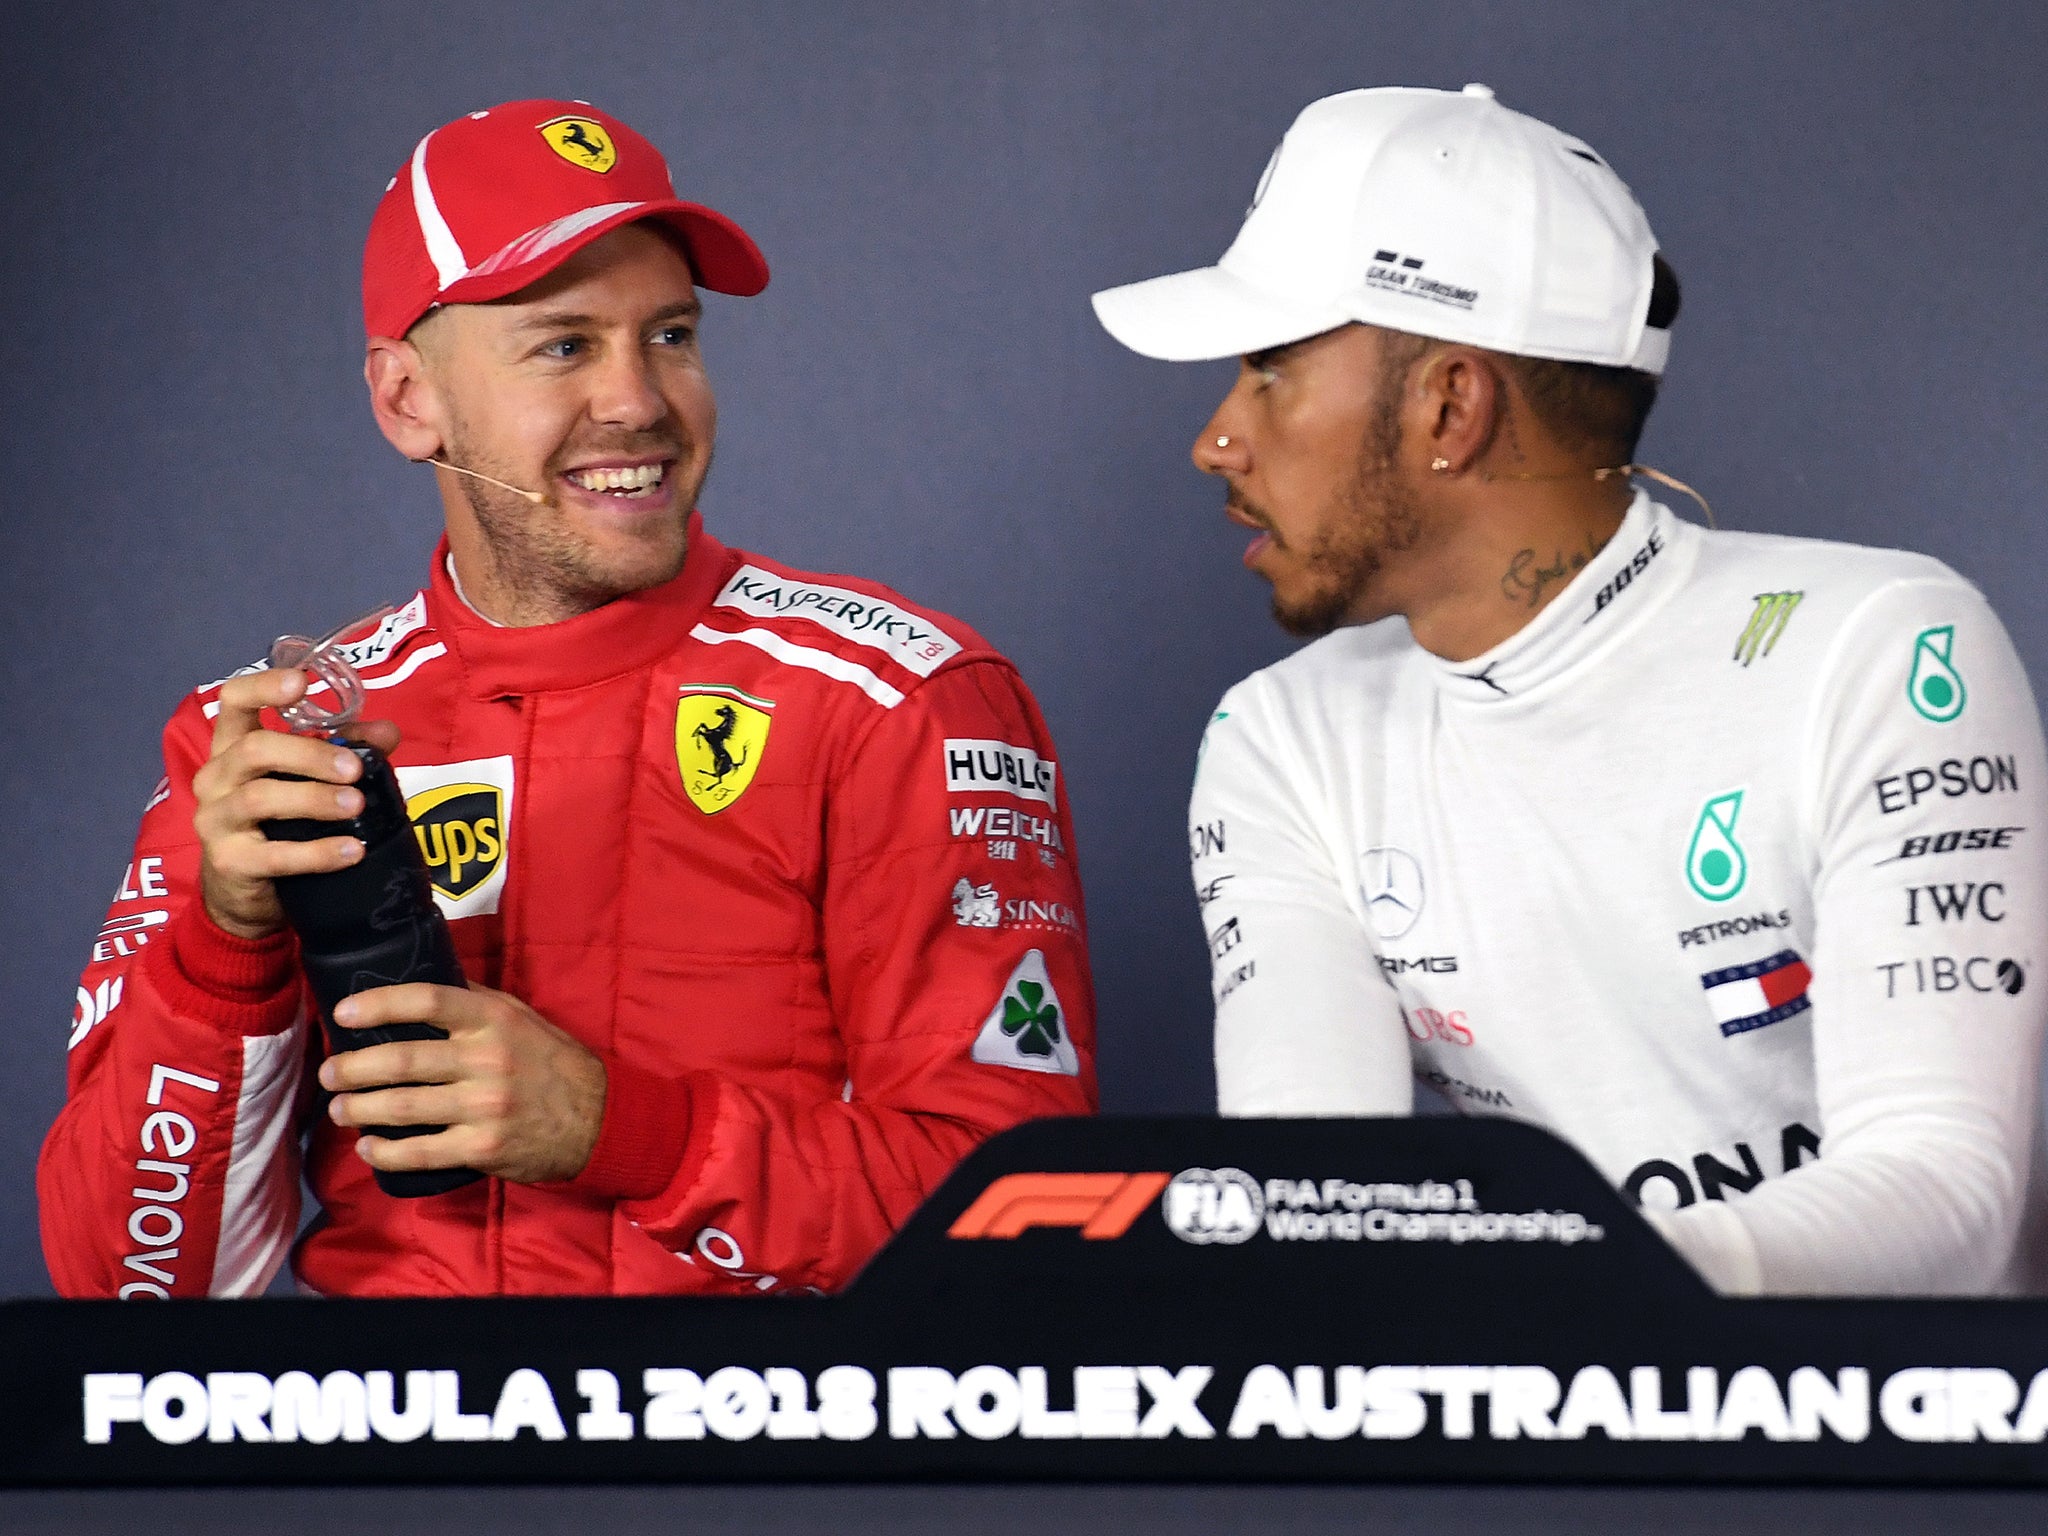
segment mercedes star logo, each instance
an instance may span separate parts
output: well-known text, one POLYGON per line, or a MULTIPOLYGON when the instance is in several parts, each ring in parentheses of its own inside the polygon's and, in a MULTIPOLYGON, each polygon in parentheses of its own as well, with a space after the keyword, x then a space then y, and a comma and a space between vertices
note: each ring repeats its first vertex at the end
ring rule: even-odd
POLYGON ((1380 939, 1395 940, 1407 933, 1419 918, 1424 902, 1424 880, 1416 859, 1398 848, 1378 847, 1366 850, 1360 857, 1360 882, 1371 924, 1380 939))

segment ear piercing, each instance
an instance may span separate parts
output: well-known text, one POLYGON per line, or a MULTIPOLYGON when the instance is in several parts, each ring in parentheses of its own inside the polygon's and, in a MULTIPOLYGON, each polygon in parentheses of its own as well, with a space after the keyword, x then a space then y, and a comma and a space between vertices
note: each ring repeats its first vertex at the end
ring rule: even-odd
POLYGON ((1451 466, 1451 461, 1444 457, 1438 456, 1432 459, 1430 466, 1432 471, 1440 473, 1448 470, 1451 466))

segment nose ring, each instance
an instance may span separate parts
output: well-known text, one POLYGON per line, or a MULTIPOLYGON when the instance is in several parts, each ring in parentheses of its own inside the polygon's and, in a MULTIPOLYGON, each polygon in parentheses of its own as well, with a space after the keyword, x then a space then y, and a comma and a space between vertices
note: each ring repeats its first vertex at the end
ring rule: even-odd
POLYGON ((1228 447, 1231 440, 1228 435, 1219 435, 1215 440, 1215 447, 1219 449, 1224 449, 1228 447))

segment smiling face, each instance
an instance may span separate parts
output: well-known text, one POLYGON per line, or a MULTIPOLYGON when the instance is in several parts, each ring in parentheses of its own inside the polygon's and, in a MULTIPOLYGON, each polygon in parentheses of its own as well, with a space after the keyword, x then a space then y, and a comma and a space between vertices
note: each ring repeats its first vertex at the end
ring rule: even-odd
POLYGON ((410 457, 437 457, 549 498, 544 507, 480 481, 440 471, 451 546, 466 594, 490 617, 512 624, 557 621, 676 576, 684 562, 687 520, 710 466, 716 407, 696 338, 700 309, 687 261, 676 245, 651 226, 624 226, 586 247, 543 280, 502 301, 440 309, 414 328, 408 341, 419 371, 410 395, 392 394, 434 443, 423 453, 394 433, 380 385, 377 349, 381 344, 404 366, 406 344, 372 343, 371 386, 386 431, 410 457))
POLYGON ((1387 589, 1387 569, 1421 537, 1421 517, 1403 457, 1400 406, 1403 379, 1417 354, 1405 336, 1353 325, 1242 359, 1238 379, 1194 444, 1196 467, 1227 480, 1226 514, 1258 533, 1244 552, 1244 564, 1272 583, 1274 618, 1292 634, 1317 637, 1342 624, 1368 621, 1398 610, 1387 589))

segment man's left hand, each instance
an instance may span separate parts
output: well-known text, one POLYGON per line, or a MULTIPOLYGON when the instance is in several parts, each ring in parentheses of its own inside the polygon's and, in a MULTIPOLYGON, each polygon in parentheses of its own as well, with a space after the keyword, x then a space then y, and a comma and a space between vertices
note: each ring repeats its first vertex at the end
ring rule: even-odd
POLYGON ((320 1084, 336 1094, 328 1112, 341 1126, 443 1125, 438 1134, 395 1139, 363 1135, 357 1153, 374 1169, 393 1171, 466 1167, 520 1184, 572 1178, 586 1166, 599 1134, 607 1090, 607 1072, 599 1058, 516 997, 478 985, 463 989, 420 983, 372 989, 348 998, 336 1009, 336 1022, 350 1028, 420 1021, 446 1029, 449 1039, 387 1043, 329 1057, 319 1068, 320 1084))

